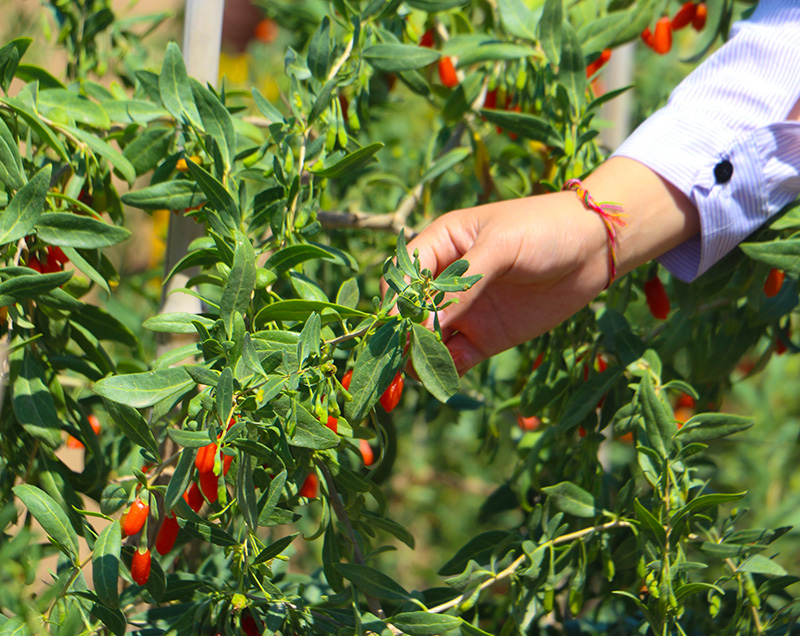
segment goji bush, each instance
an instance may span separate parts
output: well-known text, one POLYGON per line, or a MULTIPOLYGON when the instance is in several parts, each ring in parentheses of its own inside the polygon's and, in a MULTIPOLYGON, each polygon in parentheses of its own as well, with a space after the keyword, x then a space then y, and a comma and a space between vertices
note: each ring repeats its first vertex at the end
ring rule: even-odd
POLYGON ((718 412, 731 383, 763 369, 775 353, 797 351, 789 328, 798 302, 797 211, 793 206, 690 286, 649 264, 619 280, 567 322, 459 377, 441 336, 437 314, 481 278, 462 260, 434 274, 406 249, 406 240, 435 216, 457 207, 551 191, 590 172, 606 155, 597 142, 599 107, 626 89, 601 94, 596 83, 616 47, 643 38, 659 55, 674 51, 672 31, 693 24, 676 37, 698 59, 722 38, 741 7, 727 0, 705 3, 606 1, 358 0, 264 3, 269 37, 284 63, 278 101, 225 85, 215 88, 189 78, 178 45, 168 45, 159 71, 136 66, 128 54, 145 46, 132 21, 119 20, 106 0, 73 3, 51 0, 49 8, 67 52, 67 69, 45 69, 22 62, 32 41, 19 37, 0 49, 0 287, 3 391, 0 418, 0 525, 0 634, 400 634, 795 634, 795 581, 773 542, 791 530, 744 491, 764 485, 727 477, 718 452, 746 445, 753 418, 718 412), (187 215, 205 228, 166 278, 188 273, 185 293, 200 299, 200 313, 157 313, 157 300, 136 277, 120 276, 110 250, 131 236, 130 209, 187 215), (444 467, 479 466, 480 496, 463 469, 456 489, 481 498, 472 518, 455 506, 408 507, 415 485, 399 478, 410 457, 430 462, 425 491, 435 498, 444 467), (462 545, 439 545, 424 575, 402 569, 420 526, 467 525, 462 545), (68 467, 61 451, 69 440, 85 454, 81 471, 68 467), (58 564, 43 574, 38 559, 54 555, 58 564), (159 349, 152 334, 173 339, 159 349))

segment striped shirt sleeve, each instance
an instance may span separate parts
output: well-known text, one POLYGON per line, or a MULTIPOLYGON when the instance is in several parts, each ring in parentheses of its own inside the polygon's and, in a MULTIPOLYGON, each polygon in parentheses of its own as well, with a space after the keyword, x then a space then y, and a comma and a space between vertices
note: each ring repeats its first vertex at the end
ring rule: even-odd
POLYGON ((702 274, 774 214, 800 194, 800 123, 786 120, 800 96, 800 3, 795 0, 762 0, 749 20, 734 24, 729 41, 691 73, 672 93, 667 105, 645 121, 613 154, 638 160, 684 192, 694 203, 699 213, 701 233, 662 255, 658 260, 677 277, 688 282, 702 274), (729 180, 715 178, 715 166, 727 160, 734 169, 729 180))

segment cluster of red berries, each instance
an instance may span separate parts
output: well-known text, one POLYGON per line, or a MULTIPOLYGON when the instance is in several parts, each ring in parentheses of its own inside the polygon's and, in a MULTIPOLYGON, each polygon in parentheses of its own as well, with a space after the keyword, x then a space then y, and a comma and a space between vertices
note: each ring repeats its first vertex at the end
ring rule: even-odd
MULTIPOLYGON (((386 390, 385 390, 380 399, 380 403, 387 412, 392 411, 399 403, 402 393, 404 385, 404 377, 399 370, 386 390)), ((365 467, 373 464, 375 460, 374 450, 366 439, 359 439, 359 447, 365 467)), ((300 491, 301 496, 309 496, 302 493, 305 491, 310 492, 314 491, 314 498, 316 495, 315 480, 317 475, 313 474, 307 478, 300 491), (312 484, 308 484, 309 479, 313 475, 312 484)), ((338 418, 329 414, 327 421, 326 426, 335 433, 338 431, 338 418)), ((349 390, 354 370, 350 369, 344 375, 342 379, 342 385, 345 390, 349 390)))
POLYGON ((705 3, 689 1, 684 3, 675 15, 671 19, 665 15, 657 21, 654 32, 648 27, 642 32, 641 37, 644 43, 659 55, 663 55, 669 52, 672 46, 672 33, 691 24, 696 31, 700 31, 705 27, 707 16, 707 8, 705 3))
POLYGON ((27 267, 43 274, 58 272, 62 271, 63 267, 69 260, 60 247, 56 246, 47 246, 45 251, 30 255, 27 262, 27 267))

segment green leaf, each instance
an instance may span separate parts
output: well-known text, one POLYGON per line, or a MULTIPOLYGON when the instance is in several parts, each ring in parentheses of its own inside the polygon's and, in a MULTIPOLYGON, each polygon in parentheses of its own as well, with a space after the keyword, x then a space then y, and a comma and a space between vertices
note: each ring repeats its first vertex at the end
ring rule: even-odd
POLYGON ((452 576, 460 574, 467 566, 471 559, 480 564, 488 563, 495 549, 509 538, 510 532, 499 530, 492 530, 476 535, 457 551, 455 555, 442 566, 437 573, 440 576, 452 576))
POLYGON ((13 385, 12 403, 16 419, 29 434, 53 450, 61 444, 61 432, 60 421, 53 398, 47 386, 45 372, 33 353, 26 349, 20 367, 19 374, 13 385))
POLYGON ((537 116, 509 111, 486 109, 480 109, 480 114, 493 124, 523 137, 542 142, 555 147, 563 147, 563 141, 553 126, 545 120, 537 116))
POLYGON ((458 68, 464 68, 473 64, 490 61, 500 61, 522 59, 533 57, 540 56, 536 49, 524 45, 504 42, 486 42, 474 47, 467 51, 458 59, 458 68))
MULTIPOLYGON (((536 34, 536 22, 534 14, 522 0, 498 0, 497 7, 503 27, 510 35, 533 42, 539 39, 536 34)), ((554 50, 559 51, 560 45, 554 50)))
POLYGON ((68 163, 70 162, 70 156, 60 139, 49 126, 44 123, 35 112, 32 111, 22 102, 15 98, 6 97, 0 98, 0 102, 4 103, 10 107, 18 116, 22 118, 29 127, 42 141, 55 150, 62 160, 68 163))
POLYGON ((462 625, 462 620, 457 617, 440 614, 435 614, 424 611, 416 611, 398 614, 390 618, 389 621, 402 632, 411 636, 437 636, 462 625))
POLYGON ((748 429, 753 426, 754 422, 753 418, 720 413, 701 413, 690 418, 674 435, 674 439, 686 443, 701 442, 721 438, 748 429))
MULTIPOLYGON (((164 507, 165 513, 169 513, 175 506, 182 497, 185 491, 189 486, 192 479, 196 454, 195 449, 183 449, 174 472, 170 478, 164 498, 164 507)), ((206 446, 209 442, 208 439, 208 434, 204 431, 206 434, 206 446)))
POLYGON ((254 248, 249 238, 243 234, 237 232, 233 263, 227 280, 223 288, 220 304, 220 316, 225 325, 226 331, 230 336, 233 332, 234 314, 237 312, 243 316, 247 315, 251 297, 254 288, 256 276, 256 265, 254 248))
POLYGON ((7 126, 2 117, 0 117, 0 181, 10 189, 17 190, 23 187, 26 183, 26 179, 19 150, 19 146, 17 141, 7 126))
POLYGON ((99 340, 107 340, 121 343, 133 348, 138 346, 138 339, 132 331, 114 316, 98 306, 92 305, 84 305, 79 312, 74 313, 71 317, 72 322, 82 326, 91 332, 93 336, 99 340))
POLYGON ((95 543, 92 558, 92 573, 95 592, 106 606, 116 609, 119 605, 118 589, 119 581, 119 561, 121 549, 121 529, 120 524, 112 521, 102 532, 95 543))
POLYGON ((258 525, 265 525, 267 520, 271 517, 280 500, 287 476, 287 471, 283 470, 272 479, 268 491, 259 503, 259 516, 258 525))
POLYGON ((283 123, 283 116, 271 103, 266 100, 256 88, 252 88, 252 93, 255 105, 258 109, 270 122, 277 123, 283 123))
MULTIPOLYGON (((207 543, 224 547, 228 547, 240 544, 233 536, 221 528, 219 524, 208 522, 191 521, 178 517, 179 525, 190 535, 207 543)), ((187 506, 185 502, 179 500, 179 507, 187 506)))
POLYGON ((320 313, 323 324, 337 320, 337 314, 341 319, 354 318, 369 318, 370 314, 349 307, 321 301, 299 300, 287 300, 276 302, 260 310, 254 320, 255 325, 259 328, 272 321, 304 321, 313 313, 320 313))
POLYGON ((134 168, 121 152, 98 137, 81 129, 71 126, 59 126, 89 147, 95 153, 106 159, 125 181, 132 185, 136 178, 136 172, 134 168))
POLYGON ((413 334, 411 346, 411 359, 416 372, 425 387, 437 400, 444 402, 457 393, 460 387, 460 380, 453 359, 444 343, 436 337, 436 334, 421 325, 414 323, 412 327, 413 334))
POLYGON ((576 427, 591 413, 596 409, 599 402, 618 381, 624 370, 620 368, 612 368, 592 377, 587 381, 582 383, 570 398, 561 420, 558 425, 560 430, 570 430, 576 427))
POLYGON ((379 71, 391 73, 414 70, 425 67, 438 60, 441 56, 439 52, 433 49, 409 44, 377 44, 364 49, 363 56, 372 67, 379 71))
POLYGON ((177 121, 182 122, 186 120, 202 130, 202 122, 195 103, 185 65, 179 48, 174 42, 170 42, 167 47, 163 65, 158 80, 159 93, 164 106, 177 121))
POLYGON ((757 554, 750 557, 738 566, 737 571, 742 572, 746 572, 776 576, 784 576, 788 574, 786 570, 772 559, 757 554))
POLYGON ((71 278, 72 274, 69 270, 50 274, 17 275, 0 283, 0 305, 7 305, 29 298, 37 298, 42 303, 46 294, 56 291, 66 294, 63 290, 56 289, 71 278))
POLYGON ((252 563, 254 565, 270 560, 281 554, 292 542, 299 534, 299 532, 284 536, 263 549, 252 563))
POLYGON ((743 243, 739 246, 745 254, 752 259, 764 263, 773 268, 777 268, 791 275, 800 276, 800 239, 789 239, 758 243, 743 243))
POLYGON ((236 482, 237 504, 240 511, 251 531, 255 531, 258 525, 259 518, 253 475, 252 455, 246 454, 242 454, 239 460, 239 464, 236 475, 236 482))
POLYGON ((546 0, 542 12, 537 28, 538 28, 539 41, 548 60, 552 66, 558 67, 562 53, 562 30, 564 25, 563 8, 563 0, 546 0))
POLYGON ((104 400, 105 407, 111 419, 114 423, 122 432, 127 437, 132 441, 142 447, 150 451, 154 456, 159 457, 158 446, 152 432, 143 417, 134 409, 111 400, 104 400))
POLYGON ((123 613, 118 609, 112 609, 95 602, 90 611, 91 615, 100 620, 113 635, 118 636, 124 636, 126 632, 126 628, 127 622, 123 613))
MULTIPOLYGON (((198 184, 208 199, 208 204, 217 212, 225 227, 235 231, 241 224, 241 214, 238 206, 231 195, 219 181, 199 165, 188 159, 186 161, 189 172, 198 184)), ((207 219, 210 211, 206 211, 207 219)))
POLYGON ((169 428, 166 432, 170 439, 180 446, 187 448, 198 448, 206 446, 212 441, 207 430, 190 430, 169 428))
MULTIPOLYGON (((297 422, 293 436, 288 441, 291 446, 307 448, 314 450, 324 450, 338 446, 340 438, 326 426, 318 421, 303 405, 295 404, 297 422)), ((290 406, 290 400, 284 397, 272 403, 276 412, 283 418, 288 417, 290 406)))
POLYGON ((112 122, 125 124, 134 123, 144 125, 152 121, 159 119, 164 119, 169 117, 169 113, 158 105, 142 100, 110 100, 103 103, 103 107, 112 122))
MULTIPOLYGON (((450 151, 441 157, 431 166, 425 171, 419 181, 420 185, 426 183, 447 172, 462 161, 473 154, 472 148, 456 148, 450 151)), ((408 272, 400 268, 408 275, 412 275, 412 272, 408 272)))
POLYGON ((131 232, 125 228, 108 224, 90 217, 66 212, 51 212, 41 216, 35 226, 37 235, 51 245, 84 249, 90 249, 114 246, 130 237, 131 232))
POLYGON ((558 508, 564 512, 579 517, 589 518, 597 515, 598 511, 596 507, 594 498, 591 494, 572 482, 565 481, 555 485, 542 488, 542 491, 547 494, 556 506, 558 508))
POLYGON ((75 563, 79 553, 77 534, 68 519, 63 509, 57 504, 55 500, 39 488, 26 484, 13 487, 14 494, 20 499, 47 534, 50 539, 75 563))
POLYGON ((62 110, 66 112, 70 120, 96 128, 108 130, 111 124, 108 115, 101 106, 81 95, 69 90, 60 88, 45 90, 41 90, 38 95, 37 106, 46 115, 52 110, 62 110))
POLYGON ((365 565, 345 563, 338 563, 334 566, 344 578, 367 594, 376 598, 384 600, 407 600, 412 597, 402 586, 384 573, 365 565))
POLYGON ((384 144, 379 142, 369 145, 349 154, 333 165, 311 170, 313 175, 326 178, 335 178, 341 176, 354 170, 370 159, 374 155, 383 148, 384 144))
POLYGON ((160 314, 147 319, 142 324, 143 327, 151 331, 163 333, 172 333, 193 334, 198 332, 193 323, 197 322, 209 329, 216 323, 216 321, 199 315, 185 312, 172 312, 170 313, 160 314))
POLYGON ((349 391, 354 399, 345 404, 345 413, 348 420, 354 423, 362 421, 393 380, 403 361, 403 348, 405 344, 405 329, 402 322, 394 321, 382 325, 367 341, 357 359, 349 391))
POLYGON ((146 372, 111 376, 104 378, 95 384, 94 391, 103 397, 121 404, 136 408, 145 408, 192 388, 195 384, 182 367, 178 367, 146 372))
POLYGON ((652 448, 663 458, 667 456, 672 443, 672 439, 677 431, 677 425, 668 412, 666 407, 656 395, 650 373, 646 373, 640 382, 639 395, 643 410, 645 429, 652 448))
POLYGON ((121 196, 121 201, 125 204, 136 208, 148 210, 165 209, 181 211, 201 205, 205 202, 206 198, 199 186, 194 182, 185 179, 179 180, 162 182, 139 190, 127 192, 121 196))
POLYGON ((728 502, 739 500, 747 494, 745 491, 740 493, 714 493, 697 496, 673 514, 670 519, 670 525, 675 526, 685 517, 710 507, 715 507, 728 502))
MULTIPOLYGON (((573 27, 568 23, 563 23, 562 28, 562 44, 560 64, 558 72, 558 81, 566 90, 573 108, 579 111, 585 100, 586 76, 586 67, 585 60, 578 37, 573 27)), ((553 0, 560 4, 562 0, 553 0)))
POLYGON ((48 164, 43 168, 26 184, 18 191, 4 211, 0 215, 0 245, 16 241, 30 233, 43 211, 45 206, 47 192, 49 188, 51 173, 51 165, 48 164))
POLYGON ((222 103, 211 91, 194 79, 190 79, 194 99, 206 133, 215 139, 226 169, 229 167, 236 152, 236 137, 232 118, 228 110, 222 103))
POLYGON ((428 13, 432 13, 440 11, 444 11, 467 4, 468 0, 406 0, 406 4, 412 7, 428 13))
POLYGON ((334 254, 319 246, 308 244, 298 244, 285 247, 274 252, 267 260, 264 265, 265 268, 274 272, 279 275, 303 262, 315 259, 320 259, 332 262, 339 262, 334 254))
POLYGON ((656 539, 662 548, 666 545, 666 539, 667 535, 664 526, 660 524, 654 515, 642 505, 638 499, 634 499, 634 511, 638 520, 642 523, 642 528, 649 531, 656 539))
POLYGON ((25 64, 19 64, 16 73, 16 77, 28 83, 38 82, 40 88, 47 89, 58 88, 62 89, 66 88, 63 83, 45 69, 38 66, 25 64))
POLYGON ((321 81, 325 81, 327 78, 328 70, 331 64, 332 46, 330 31, 330 20, 328 16, 325 16, 312 36, 309 44, 307 57, 308 67, 314 77, 321 81))
POLYGON ((155 168, 168 152, 174 133, 174 128, 162 126, 153 126, 137 135, 126 147, 123 154, 133 167, 137 175, 141 175, 155 168))

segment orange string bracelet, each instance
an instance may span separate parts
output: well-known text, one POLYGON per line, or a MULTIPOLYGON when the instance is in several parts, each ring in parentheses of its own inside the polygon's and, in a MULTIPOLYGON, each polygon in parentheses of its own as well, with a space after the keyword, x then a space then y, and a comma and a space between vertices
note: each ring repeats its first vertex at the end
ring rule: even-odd
POLYGON ((626 226, 622 207, 618 204, 609 202, 597 203, 583 186, 582 182, 578 179, 571 179, 564 183, 562 190, 574 190, 587 208, 597 213, 602 220, 606 231, 610 265, 610 276, 605 288, 610 286, 616 278, 617 262, 616 254, 617 228, 626 226))

